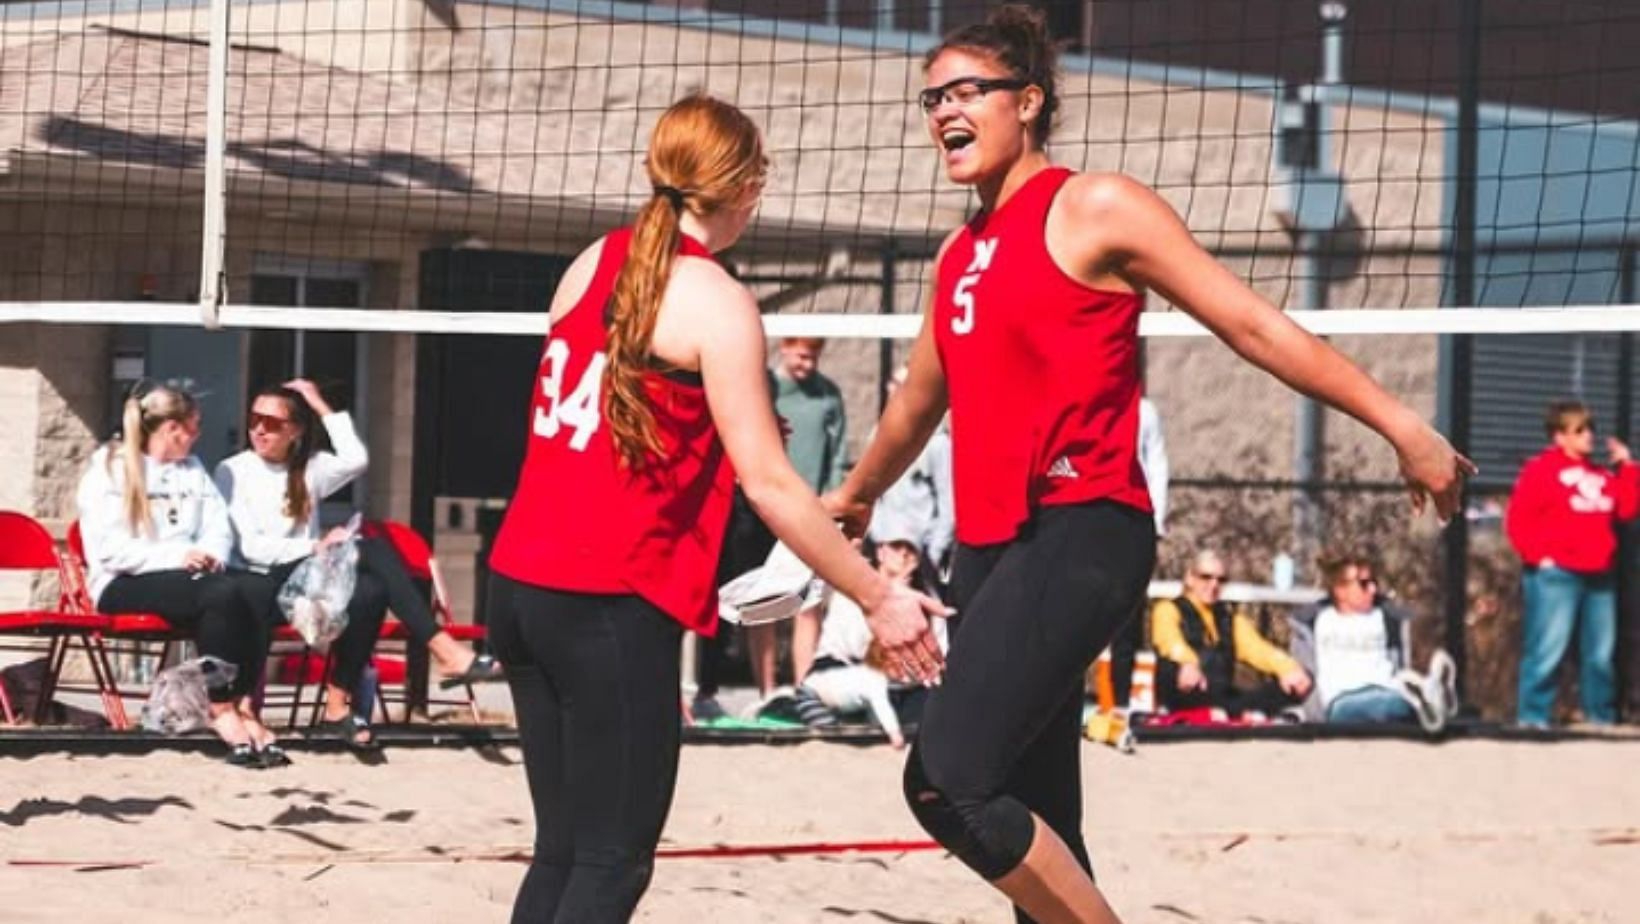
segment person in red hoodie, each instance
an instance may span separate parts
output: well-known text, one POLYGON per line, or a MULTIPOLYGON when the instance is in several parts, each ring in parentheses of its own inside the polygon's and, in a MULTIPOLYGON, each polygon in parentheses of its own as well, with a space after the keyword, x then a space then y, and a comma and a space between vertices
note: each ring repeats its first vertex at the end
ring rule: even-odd
POLYGON ((1576 628, 1580 655, 1580 696, 1585 719, 1596 724, 1615 723, 1615 684, 1613 663, 1616 638, 1615 566, 1618 524, 1640 514, 1640 467, 1633 462, 1628 446, 1611 437, 1606 444, 1614 472, 1592 463, 1595 424, 1589 408, 1581 402, 1565 400, 1551 403, 1544 422, 1551 445, 1524 465, 1514 487, 1505 522, 1509 538, 1523 561, 1523 636, 1518 686, 1517 720, 1523 727, 1547 727, 1556 690, 1555 674, 1576 628))

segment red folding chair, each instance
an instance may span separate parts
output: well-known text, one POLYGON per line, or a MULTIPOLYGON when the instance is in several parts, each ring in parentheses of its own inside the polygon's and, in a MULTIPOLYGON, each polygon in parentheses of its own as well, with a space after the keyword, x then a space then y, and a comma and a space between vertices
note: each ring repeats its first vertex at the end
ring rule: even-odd
MULTIPOLYGON (((49 532, 33 518, 18 512, 0 511, 0 570, 56 573, 59 581, 58 600, 55 609, 0 612, 0 637, 47 638, 46 670, 33 717, 37 723, 43 723, 57 690, 70 645, 77 641, 87 656, 97 693, 101 699, 105 715, 113 726, 123 729, 127 724, 99 633, 107 627, 108 618, 79 608, 73 596, 78 585, 49 532)), ((16 724, 17 717, 4 687, 0 682, 0 713, 8 724, 16 724)), ((13 644, 0 644, 1 649, 35 651, 39 648, 13 644)))
MULTIPOLYGON (((486 627, 455 622, 449 604, 449 594, 440 569, 427 541, 410 526, 396 521, 383 520, 366 523, 364 536, 384 539, 396 550, 411 577, 430 584, 432 609, 441 629, 459 641, 478 644, 487 638, 486 627)), ((418 692, 415 688, 420 678, 426 678, 425 658, 411 656, 409 631, 396 619, 384 621, 381 640, 405 643, 404 662, 395 663, 391 658, 377 658, 380 686, 378 698, 383 705, 384 716, 388 702, 403 702, 406 721, 418 692), (389 683, 389 677, 404 675, 400 683, 389 683)), ((438 698, 427 694, 423 700, 426 705, 466 706, 475 724, 482 720, 472 684, 463 684, 465 696, 461 698, 438 698)))
MULTIPOLYGON (((156 672, 166 663, 175 644, 189 637, 158 613, 134 613, 106 614, 100 646, 106 659, 111 642, 117 654, 125 654, 137 659, 154 658, 156 672)), ((79 613, 97 614, 95 602, 91 599, 86 578, 84 545, 80 525, 77 520, 70 524, 67 538, 68 554, 65 558, 66 590, 71 594, 74 607, 79 613)), ((122 729, 130 727, 123 708, 124 692, 118 688, 114 675, 110 669, 108 679, 118 707, 119 719, 115 726, 122 729)))

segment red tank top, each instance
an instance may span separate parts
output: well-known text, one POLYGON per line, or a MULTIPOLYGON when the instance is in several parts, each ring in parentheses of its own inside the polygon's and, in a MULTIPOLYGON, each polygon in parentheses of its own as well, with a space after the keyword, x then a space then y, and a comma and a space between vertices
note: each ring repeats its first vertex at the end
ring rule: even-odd
POLYGON ((1072 171, 1058 167, 1041 170, 994 213, 977 215, 957 233, 938 267, 932 321, 950 397, 957 538, 967 544, 982 545, 1011 540, 1037 507, 1110 499, 1147 512, 1152 508, 1137 453, 1140 395, 1137 327, 1143 299, 1136 294, 1093 289, 1069 277, 1049 255, 1044 234, 1048 210, 1072 171))
MULTIPOLYGON (((697 375, 649 373, 644 382, 665 451, 635 473, 621 466, 602 412, 606 338, 604 312, 630 243, 631 229, 621 229, 606 236, 595 273, 585 295, 549 331, 530 410, 531 428, 519 482, 491 554, 490 567, 511 579, 563 591, 639 595, 692 630, 711 635, 717 624, 715 576, 730 508, 734 480, 697 375)), ((699 243, 685 236, 681 253, 710 260, 712 255, 699 243)))

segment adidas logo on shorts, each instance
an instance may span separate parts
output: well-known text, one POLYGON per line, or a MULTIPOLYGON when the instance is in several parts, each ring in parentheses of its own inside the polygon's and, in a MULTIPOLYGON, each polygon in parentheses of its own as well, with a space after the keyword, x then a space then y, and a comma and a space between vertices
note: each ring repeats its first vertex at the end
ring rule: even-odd
POLYGON ((1047 478, 1076 478, 1080 475, 1066 456, 1061 456, 1051 465, 1047 472, 1047 478))

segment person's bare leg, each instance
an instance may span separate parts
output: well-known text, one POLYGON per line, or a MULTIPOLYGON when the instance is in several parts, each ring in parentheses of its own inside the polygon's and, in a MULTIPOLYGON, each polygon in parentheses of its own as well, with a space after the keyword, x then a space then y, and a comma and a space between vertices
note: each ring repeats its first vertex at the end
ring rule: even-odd
POLYGON ((1018 867, 992 883, 1040 924, 1120 924, 1120 920, 1105 900, 1102 894, 1061 838, 1038 817, 1033 814, 1034 832, 1030 848, 1018 867))
POLYGON ((326 682, 324 690, 325 700, 323 716, 326 721, 333 721, 344 718, 350 710, 350 693, 335 684, 326 682))
POLYGON ((477 656, 471 649, 458 642, 447 632, 441 630, 430 639, 427 646, 430 655, 436 663, 440 673, 447 676, 452 676, 464 673, 477 656))
POLYGON ((249 696, 240 698, 235 705, 240 722, 248 733, 252 744, 260 751, 277 742, 277 736, 260 721, 254 702, 249 696))
POLYGON ((249 729, 244 725, 239 712, 231 702, 212 702, 209 707, 212 729, 225 743, 231 746, 255 743, 249 729))
POLYGON ((750 666, 761 697, 766 697, 774 690, 777 673, 777 641, 776 626, 771 623, 743 628, 750 666))
POLYGON ((802 609, 796 616, 793 627, 792 648, 792 657, 794 682, 801 682, 813 664, 822 627, 823 611, 818 607, 802 609))

